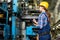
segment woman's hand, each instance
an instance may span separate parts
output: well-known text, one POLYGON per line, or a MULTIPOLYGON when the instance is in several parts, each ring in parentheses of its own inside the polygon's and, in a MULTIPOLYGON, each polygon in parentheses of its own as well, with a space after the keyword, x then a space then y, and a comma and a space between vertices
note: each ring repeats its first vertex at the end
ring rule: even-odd
POLYGON ((36 26, 39 24, 32 23, 36 26))
POLYGON ((34 18, 33 21, 35 26, 39 24, 38 23, 34 18))
POLYGON ((37 20, 33 19, 33 22, 36 23, 36 21, 37 20))

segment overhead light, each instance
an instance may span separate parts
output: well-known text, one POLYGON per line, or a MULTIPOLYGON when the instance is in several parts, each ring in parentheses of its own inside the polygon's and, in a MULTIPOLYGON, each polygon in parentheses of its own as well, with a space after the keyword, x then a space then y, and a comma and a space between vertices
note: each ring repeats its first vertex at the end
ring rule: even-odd
POLYGON ((56 26, 56 28, 59 28, 59 26, 56 26))
POLYGON ((11 0, 7 0, 8 3, 12 1, 11 0))
POLYGON ((52 29, 55 30, 55 28, 52 29))
POLYGON ((58 25, 59 27, 60 25, 60 24, 58 25))
POLYGON ((27 2, 26 5, 27 6, 28 6, 27 2))
POLYGON ((32 5, 28 5, 30 6, 28 7, 32 9, 32 5))
POLYGON ((10 22, 12 20, 10 16, 9 19, 10 22))

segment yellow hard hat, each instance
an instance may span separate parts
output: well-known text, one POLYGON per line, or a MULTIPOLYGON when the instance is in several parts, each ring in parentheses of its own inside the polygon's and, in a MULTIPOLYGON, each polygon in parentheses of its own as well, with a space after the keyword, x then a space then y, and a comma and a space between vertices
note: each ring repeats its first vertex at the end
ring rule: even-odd
POLYGON ((49 6, 48 2, 44 1, 45 2, 41 2, 40 5, 45 7, 47 10, 49 6))

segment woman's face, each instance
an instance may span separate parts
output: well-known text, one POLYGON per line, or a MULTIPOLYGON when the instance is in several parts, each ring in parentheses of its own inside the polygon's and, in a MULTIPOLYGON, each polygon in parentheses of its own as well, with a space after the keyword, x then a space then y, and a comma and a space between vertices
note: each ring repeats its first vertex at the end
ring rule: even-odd
POLYGON ((43 7, 40 6, 39 8, 40 12, 43 10, 43 7))

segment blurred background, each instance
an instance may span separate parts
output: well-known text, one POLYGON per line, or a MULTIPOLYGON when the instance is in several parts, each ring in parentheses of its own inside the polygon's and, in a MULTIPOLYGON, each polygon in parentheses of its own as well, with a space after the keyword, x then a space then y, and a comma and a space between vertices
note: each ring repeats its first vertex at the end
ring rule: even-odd
MULTIPOLYGON (((35 28, 35 26, 33 24, 32 20, 34 17, 37 21, 37 18, 40 12, 38 11, 39 7, 38 5, 41 3, 39 2, 46 1, 49 3, 49 8, 48 9, 51 14, 51 33, 50 31, 51 36, 51 40, 59 40, 60 38, 60 0, 0 0, 0 40, 34 40, 32 39, 39 40, 37 39, 36 39, 38 34, 35 32, 34 32, 33 28, 35 28)), ((36 29, 35 30, 36 32, 36 29)))

